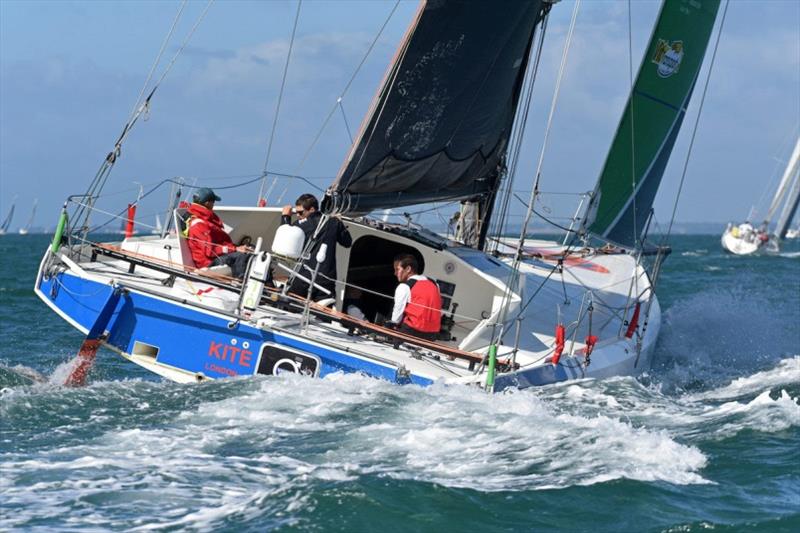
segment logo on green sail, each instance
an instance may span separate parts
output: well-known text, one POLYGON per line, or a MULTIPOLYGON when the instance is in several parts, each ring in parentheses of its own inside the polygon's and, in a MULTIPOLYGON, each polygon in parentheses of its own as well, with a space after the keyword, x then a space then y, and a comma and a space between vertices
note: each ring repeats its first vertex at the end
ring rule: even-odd
POLYGON ((652 62, 658 65, 657 73, 661 78, 666 78, 678 72, 683 55, 683 41, 675 41, 671 43, 667 40, 659 39, 655 51, 652 62))

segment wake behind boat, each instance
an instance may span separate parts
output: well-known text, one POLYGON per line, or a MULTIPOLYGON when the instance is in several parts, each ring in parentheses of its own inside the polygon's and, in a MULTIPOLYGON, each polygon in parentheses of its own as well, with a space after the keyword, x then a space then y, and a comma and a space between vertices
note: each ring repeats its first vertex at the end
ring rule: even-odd
POLYGON ((399 383, 429 384, 435 382, 473 384, 492 390, 547 384, 572 379, 634 374, 648 368, 659 329, 660 309, 653 287, 668 249, 647 241, 652 203, 695 85, 719 5, 717 0, 689 5, 667 0, 662 9, 604 168, 589 201, 580 203, 564 242, 528 241, 527 230, 539 193, 539 171, 518 242, 490 238, 504 232, 518 149, 543 39, 534 39, 553 6, 549 1, 514 3, 499 11, 493 3, 422 2, 337 179, 327 191, 318 232, 306 243, 282 230, 280 209, 268 207, 217 206, 234 243, 255 243, 243 280, 235 278, 224 267, 197 268, 189 249, 186 213, 174 197, 172 218, 159 236, 133 236, 113 244, 90 239, 90 216, 122 144, 156 89, 134 114, 87 192, 66 203, 52 244, 43 257, 36 282, 36 295, 86 336, 74 380, 80 382, 100 345, 153 372, 176 382, 288 372, 320 377, 335 372, 358 372, 399 383), (392 259, 402 252, 414 256, 441 293, 442 327, 434 339, 425 339, 382 325, 392 309, 392 259), (412 223, 394 224, 369 218, 369 212, 441 201, 463 201, 458 238, 447 238, 412 223), (333 250, 314 248, 321 229, 338 220, 351 232, 353 245, 337 248, 335 290, 320 301, 288 290, 298 276, 314 286, 320 272, 303 267, 314 255, 319 266, 333 250), (354 299, 361 313, 345 314, 354 299))

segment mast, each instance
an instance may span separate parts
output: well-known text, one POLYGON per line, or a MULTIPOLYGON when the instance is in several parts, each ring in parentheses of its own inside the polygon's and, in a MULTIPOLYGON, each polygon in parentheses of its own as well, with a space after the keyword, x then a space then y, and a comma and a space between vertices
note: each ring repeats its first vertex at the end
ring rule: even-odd
MULTIPOLYGON (((774 237, 779 241, 783 240, 786 236, 788 230, 792 220, 797 211, 800 200, 800 158, 795 157, 793 168, 793 181, 783 210, 777 223, 774 233, 774 237)), ((800 142, 797 146, 800 147, 800 142)), ((795 155, 797 155, 797 149, 795 155)))
MULTIPOLYGON (((797 141, 780 182, 767 213, 762 224, 763 228, 766 230, 771 222, 773 217, 782 203, 791 186, 792 180, 798 170, 798 165, 800 165, 800 136, 797 141)), ((775 235, 777 236, 780 232, 776 230, 775 235)), ((792 202, 788 201, 787 207, 792 202)), ((787 218, 791 221, 791 215, 787 218)), ((784 219, 782 213, 781 219, 784 219)), ((780 239, 784 238, 781 235, 780 239)))

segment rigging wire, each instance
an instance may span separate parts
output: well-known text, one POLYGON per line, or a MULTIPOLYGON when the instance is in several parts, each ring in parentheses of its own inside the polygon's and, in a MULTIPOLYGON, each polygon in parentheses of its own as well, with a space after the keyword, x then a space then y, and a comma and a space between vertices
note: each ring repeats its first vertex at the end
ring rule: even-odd
MULTIPOLYGON (((573 34, 580 5, 580 0, 577 0, 574 7, 570 24, 563 52, 550 109, 541 150, 538 162, 533 188, 531 192, 530 199, 524 221, 522 226, 518 243, 518 252, 512 266, 512 271, 516 273, 518 271, 522 248, 533 211, 533 207, 539 192, 539 186, 542 166, 554 115, 567 60, 573 34)), ((511 295, 507 295, 504 299, 508 299, 511 295)))
MULTIPOLYGON (((138 205, 140 201, 149 196, 163 185, 169 183, 185 186, 185 182, 181 182, 180 179, 168 178, 155 183, 157 184, 141 195, 133 204, 138 205)), ((214 187, 215 190, 225 190, 239 188, 252 184, 260 180, 262 176, 260 174, 252 178, 235 184, 214 187)), ((288 179, 294 179, 302 181, 311 187, 323 193, 324 189, 313 183, 307 177, 277 173, 272 174, 288 179)), ((81 208, 88 208, 100 212, 97 208, 93 207, 93 202, 91 205, 74 202, 81 208)), ((107 226, 112 221, 107 221, 89 230, 96 231, 107 226)), ((134 190, 133 188, 126 191, 118 192, 102 196, 104 198, 117 195, 134 190)), ((121 217, 125 214, 127 207, 119 211, 116 216, 121 217)), ((102 198, 98 195, 95 200, 102 198)), ((193 186, 188 187, 191 190, 193 186)))
POLYGON ((763 189, 758 201, 754 206, 752 206, 747 220, 753 220, 758 210, 762 208, 765 199, 768 192, 772 190, 775 184, 778 180, 779 170, 786 165, 787 161, 778 158, 785 153, 789 148, 791 141, 797 138, 797 134, 795 132, 798 128, 794 128, 790 133, 782 142, 777 156, 774 157, 775 163, 767 186, 763 189))
MULTIPOLYGON (((385 77, 379 90, 380 94, 387 95, 383 98, 374 98, 367 115, 373 123, 365 142, 363 146, 369 146, 381 121, 389 101, 388 97, 394 89, 400 74, 399 66, 403 63, 410 46, 412 32, 410 28, 416 28, 426 4, 420 3, 413 22, 400 45, 395 57, 394 61, 385 77)), ((366 150, 362 150, 354 164, 352 162, 353 152, 346 166, 354 165, 351 175, 357 175, 366 154, 366 150)), ((331 208, 332 211, 342 213, 347 211, 341 203, 345 202, 349 210, 351 199, 337 201, 331 208)), ((362 139, 366 133, 369 123, 364 121, 360 134, 362 139)), ((348 193, 341 195, 350 197, 348 193)), ((355 151, 355 146, 350 149, 355 151)))
MULTIPOLYGON (((502 313, 499 318, 500 330, 499 340, 504 334, 502 325, 504 324, 510 305, 513 288, 518 282, 520 274, 519 266, 522 260, 523 248, 526 234, 533 212, 533 208, 538 192, 542 166, 560 89, 575 27, 581 0, 577 0, 574 7, 555 86, 541 151, 537 167, 533 190, 532 190, 529 204, 519 237, 516 251, 501 302, 502 313)), ((571 247, 577 237, 576 233, 569 245, 571 247)), ((516 316, 522 316, 522 309, 516 316)), ((540 291, 541 287, 534 294, 540 291)), ((541 283, 544 284, 546 280, 541 283)))
POLYGON ((306 151, 304 153, 297 167, 296 173, 303 167, 309 156, 321 137, 321 136, 342 100, 345 96, 362 67, 368 58, 377 42, 400 4, 400 0, 397 0, 375 36, 361 60, 335 102, 306 151))
POLYGON ((634 109, 634 96, 635 82, 633 76, 633 61, 632 38, 632 9, 631 0, 628 0, 628 37, 629 59, 629 82, 630 86, 629 107, 630 112, 631 156, 631 186, 633 226, 632 224, 633 236, 632 242, 636 243, 639 239, 637 228, 637 218, 636 201, 637 189, 635 159, 635 129, 634 124, 635 120, 634 109))
MULTIPOLYGON (((669 239, 676 214, 678 204, 683 188, 690 158, 703 108, 716 57, 723 29, 728 8, 730 4, 730 0, 728 0, 725 5, 710 64, 699 106, 698 111, 683 168, 667 232, 666 239, 669 239)), ((652 280, 654 285, 656 280, 652 280)))
POLYGON ((539 194, 539 187, 541 176, 541 172, 557 103, 560 92, 561 83, 563 79, 565 69, 581 1, 577 0, 574 7, 559 70, 546 126, 544 137, 535 175, 534 186, 531 192, 529 207, 523 226, 520 237, 520 246, 523 242, 532 213, 534 204, 539 194))
MULTIPOLYGON (((91 207, 108 180, 112 169, 121 152, 121 146, 140 116, 149 109, 149 103, 158 88, 167 75, 205 17, 214 0, 208 0, 205 8, 193 26, 143 103, 139 104, 143 90, 137 102, 138 108, 134 106, 135 110, 125 125, 112 150, 106 157, 94 177, 88 188, 85 196, 89 198, 88 207, 78 206, 72 218, 79 222, 80 231, 88 232, 89 219, 91 212, 91 207)), ((148 77, 143 89, 147 86, 154 70, 160 62, 166 43, 170 40, 184 7, 182 3, 165 40, 148 77)))
POLYGON ((338 106, 341 111, 342 116, 347 133, 351 144, 354 142, 353 136, 346 115, 345 111, 341 102, 341 97, 338 100, 338 106))
MULTIPOLYGON (((569 217, 549 217, 537 211, 533 207, 532 212, 547 223, 558 229, 560 229, 568 233, 579 235, 580 231, 569 228, 559 224, 554 220, 557 218, 562 218, 566 220, 570 220, 574 221, 576 219, 569 217)), ((527 208, 530 206, 518 195, 514 193, 514 197, 527 208)))
MULTIPOLYGON (((496 219, 494 233, 498 235, 502 233, 502 229, 506 225, 511 196, 513 193, 513 188, 519 156, 524 138, 524 134, 531 103, 533 91, 538 73, 543 49, 543 45, 549 19, 549 12, 543 21, 535 56, 532 65, 530 78, 526 90, 525 103, 521 120, 522 127, 521 131, 515 132, 515 136, 512 143, 512 150, 510 159, 512 163, 508 173, 509 179, 507 180, 506 187, 501 203, 501 208, 496 219)), ((496 251, 498 243, 494 243, 494 250, 496 251)))
POLYGON ((143 85, 132 109, 129 115, 128 122, 130 122, 134 117, 141 103, 142 99, 156 69, 180 19, 188 0, 183 0, 170 28, 162 43, 161 47, 143 85))
MULTIPOLYGON (((628 0, 628 31, 629 65, 629 76, 630 94, 629 98, 630 128, 631 142, 630 140, 631 159, 630 163, 631 179, 632 230, 633 234, 632 239, 634 246, 640 248, 639 252, 641 255, 641 248, 636 245, 640 244, 641 236, 638 230, 637 219, 637 207, 636 203, 637 195, 637 185, 635 149, 636 149, 635 126, 634 100, 635 92, 635 81, 633 75, 632 23, 632 5, 631 0, 628 0)), ((631 292, 635 290, 638 294, 638 276, 633 276, 629 287, 624 314, 627 315, 627 306, 633 303, 630 298, 631 292)), ((639 259, 638 257, 635 264, 639 265, 639 259)), ((624 324, 620 323, 620 332, 624 324)))
POLYGON ((302 0, 298 0, 297 8, 288 50, 283 72, 279 94, 276 106, 276 109, 268 142, 268 147, 263 170, 263 176, 259 190, 258 197, 259 201, 262 197, 264 184, 268 175, 267 171, 271 154, 274 138, 276 128, 280 110, 291 57, 302 4, 302 0))

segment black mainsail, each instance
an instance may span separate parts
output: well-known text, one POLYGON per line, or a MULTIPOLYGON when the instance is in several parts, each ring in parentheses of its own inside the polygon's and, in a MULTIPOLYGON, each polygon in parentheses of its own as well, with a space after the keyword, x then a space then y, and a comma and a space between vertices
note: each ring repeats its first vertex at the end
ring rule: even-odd
POLYGON ((359 215, 374 210, 429 202, 468 199, 489 195, 495 190, 511 132, 536 27, 551 5, 545 0, 515 0, 502 2, 450 0, 429 0, 423 2, 403 41, 363 124, 358 137, 336 180, 325 197, 327 209, 359 215))

